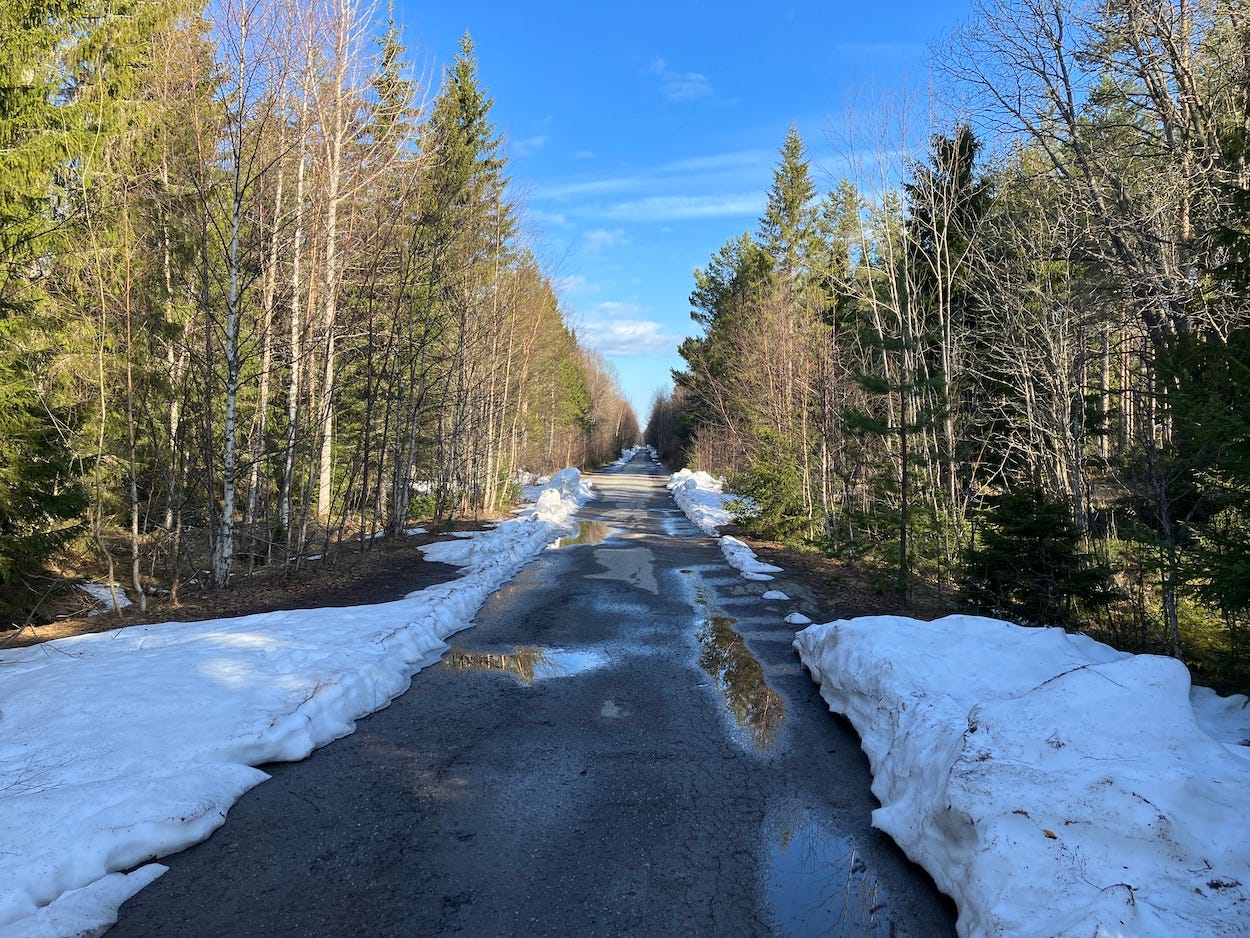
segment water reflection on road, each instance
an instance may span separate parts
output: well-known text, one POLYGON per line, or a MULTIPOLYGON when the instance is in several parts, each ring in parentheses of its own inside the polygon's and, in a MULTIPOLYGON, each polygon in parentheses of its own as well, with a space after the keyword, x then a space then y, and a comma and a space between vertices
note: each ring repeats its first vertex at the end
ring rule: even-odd
POLYGON ((599 544, 616 532, 605 523, 597 521, 578 521, 578 535, 560 538, 551 545, 553 548, 560 549, 568 547, 599 544))
POLYGON ((789 936, 883 936, 892 934, 891 920, 885 910, 886 896, 861 857, 853 838, 833 834, 804 810, 794 810, 788 818, 776 820, 771 826, 764 886, 777 934, 789 936))
POLYGON ((755 745, 762 749, 775 745, 777 733, 785 718, 785 701, 767 685, 762 665, 746 646, 744 640, 732 627, 733 619, 721 615, 708 618, 696 636, 700 646, 699 665, 716 680, 730 710, 740 727, 749 732, 755 745))
POLYGON ((495 670, 510 673, 526 685, 538 680, 567 676, 603 667, 607 662, 607 656, 597 651, 577 651, 529 646, 518 646, 510 653, 471 651, 453 648, 442 660, 441 665, 454 670, 495 670))

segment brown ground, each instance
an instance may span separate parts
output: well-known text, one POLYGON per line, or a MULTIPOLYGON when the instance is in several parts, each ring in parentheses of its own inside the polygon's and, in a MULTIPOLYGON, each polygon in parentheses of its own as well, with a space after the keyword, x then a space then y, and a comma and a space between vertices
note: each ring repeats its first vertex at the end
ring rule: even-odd
MULTIPOLYGON (((56 616, 49 623, 29 626, 17 633, 0 633, 0 648, 24 647, 53 639, 135 625, 169 621, 192 621, 289 609, 356 605, 397 600, 412 591, 456 578, 456 567, 424 561, 416 548, 447 535, 420 535, 374 541, 364 550, 345 545, 322 560, 307 563, 301 570, 286 571, 280 567, 258 567, 251 576, 238 576, 228 589, 214 591, 184 584, 178 605, 157 597, 149 597, 149 610, 141 616, 134 605, 120 612, 87 616, 91 600, 71 590, 64 598, 49 603, 56 616)), ((930 590, 917 589, 906 606, 898 596, 875 585, 869 572, 813 552, 793 550, 777 543, 747 540, 762 560, 784 568, 787 578, 800 580, 816 601, 818 613, 833 619, 862 615, 899 614, 933 618, 960 611, 954 598, 937 596, 930 590)), ((488 522, 457 523, 458 530, 481 530, 488 522)), ((742 537, 734 525, 723 531, 742 537)))
POLYGON ((902 615, 925 619, 931 619, 967 611, 950 592, 943 595, 926 583, 917 584, 907 602, 896 593, 880 585, 888 581, 888 575, 875 574, 867 568, 824 556, 818 552, 792 549, 779 543, 744 537, 734 524, 720 530, 747 542, 762 561, 784 568, 783 578, 800 580, 816 601, 817 608, 813 612, 824 617, 822 621, 868 615, 902 615))
MULTIPOLYGON (((345 606, 396 600, 415 590, 453 579, 459 574, 454 566, 424 561, 416 547, 446 538, 444 534, 373 540, 363 552, 355 545, 342 547, 318 561, 307 562, 301 569, 288 571, 280 567, 257 567, 252 575, 238 575, 226 590, 202 590, 196 585, 183 585, 178 605, 158 597, 149 597, 149 610, 141 616, 134 605, 118 612, 87 616, 92 600, 73 591, 55 602, 56 618, 45 624, 28 626, 19 633, 0 633, 0 648, 22 647, 69 636, 165 621, 192 621, 298 608, 345 606)), ((457 530, 476 530, 485 527, 485 523, 457 523, 457 530)))

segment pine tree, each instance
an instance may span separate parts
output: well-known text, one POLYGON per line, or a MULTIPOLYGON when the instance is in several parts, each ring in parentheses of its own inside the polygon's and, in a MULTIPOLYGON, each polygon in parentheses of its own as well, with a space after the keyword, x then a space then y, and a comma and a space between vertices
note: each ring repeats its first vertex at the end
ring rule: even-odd
POLYGON ((503 175, 504 160, 499 156, 500 140, 489 115, 494 103, 479 85, 473 40, 467 33, 461 39, 459 53, 453 66, 447 71, 422 137, 422 148, 429 164, 424 183, 422 223, 426 242, 437 251, 444 251, 457 239, 466 239, 467 260, 479 259, 486 254, 487 222, 494 219, 509 228, 505 208, 499 199, 507 180, 503 175))

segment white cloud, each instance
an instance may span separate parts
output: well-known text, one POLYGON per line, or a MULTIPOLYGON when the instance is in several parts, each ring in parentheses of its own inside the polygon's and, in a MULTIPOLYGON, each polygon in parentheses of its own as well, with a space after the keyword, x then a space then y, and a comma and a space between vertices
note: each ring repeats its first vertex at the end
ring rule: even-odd
POLYGON ((655 353, 672 352, 684 337, 666 328, 663 324, 640 317, 643 311, 634 303, 604 302, 595 305, 577 328, 578 337, 589 346, 606 355, 627 357, 655 353))
POLYGON ((564 213, 550 213, 534 208, 527 208, 526 214, 533 223, 544 226, 559 227, 568 227, 572 224, 564 213))
POLYGON ((588 315, 592 317, 605 318, 635 318, 644 312, 643 308, 634 302, 610 301, 604 301, 594 305, 588 315))
POLYGON ((603 207, 599 212, 600 217, 631 222, 648 222, 738 216, 758 216, 764 208, 766 197, 765 193, 748 193, 699 196, 651 196, 636 200, 617 203, 603 207))
POLYGON ((583 236, 587 249, 593 252, 599 252, 610 249, 622 247, 628 243, 624 230, 620 228, 613 229, 593 229, 586 232, 583 236))
POLYGON ((770 167, 775 161, 777 157, 776 151, 764 149, 752 149, 731 151, 724 153, 685 158, 667 163, 660 167, 660 171, 667 173, 677 173, 719 171, 739 169, 754 169, 762 167, 770 167))
POLYGON ((583 181, 550 186, 537 187, 534 198, 545 200, 564 200, 575 197, 600 195, 637 189, 649 182, 645 175, 636 175, 583 181))
POLYGON ((763 204, 762 193, 767 190, 774 153, 757 149, 732 151, 685 158, 606 177, 584 179, 538 187, 533 194, 534 201, 546 203, 558 202, 569 216, 623 221, 684 219, 756 214, 763 204), (745 197, 743 192, 756 193, 745 197))
POLYGON ((655 58, 651 64, 650 71, 661 79, 661 88, 667 100, 673 102, 694 100, 711 95, 712 89, 708 78, 700 72, 683 72, 670 68, 663 58, 655 58))
POLYGON ((875 60, 886 58, 900 58, 917 55, 923 51, 923 47, 920 43, 908 42, 841 42, 834 44, 833 48, 836 53, 840 55, 859 57, 875 60))
POLYGON ((578 150, 573 155, 575 159, 584 160, 595 159, 595 152, 588 150, 578 150))
POLYGON ((681 159, 642 169, 632 174, 537 187, 534 198, 544 200, 563 200, 576 197, 601 195, 649 189, 662 185, 686 188, 693 184, 710 181, 723 182, 728 180, 761 181, 761 186, 766 186, 769 179, 769 168, 776 157, 773 152, 765 150, 742 150, 681 159))
POLYGON ((561 297, 568 297, 598 293, 600 289, 598 285, 590 283, 584 275, 571 275, 557 279, 554 284, 555 292, 561 297))

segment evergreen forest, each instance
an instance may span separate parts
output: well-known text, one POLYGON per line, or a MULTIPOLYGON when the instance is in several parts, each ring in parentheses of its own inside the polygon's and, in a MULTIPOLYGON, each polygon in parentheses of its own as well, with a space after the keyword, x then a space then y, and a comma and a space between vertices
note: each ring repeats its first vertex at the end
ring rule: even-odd
POLYGON ((975 610, 1026 623, 1082 630, 1123 649, 1183 657, 1200 683, 1245 691, 1250 681, 1250 12, 1229 0, 1054 2, 977 0, 973 17, 935 52, 934 100, 885 99, 845 110, 831 131, 844 157, 826 173, 815 168, 796 130, 785 137, 759 226, 728 241, 697 273, 691 300, 698 335, 684 343, 673 390, 655 397, 646 437, 669 461, 729 474, 729 487, 756 502, 741 523, 756 535, 813 548, 871 569, 879 589, 908 596, 923 585, 975 610))
POLYGON ((180 583, 222 586, 257 563, 297 563, 330 542, 400 533, 409 522, 507 510, 520 473, 603 463, 639 434, 611 367, 567 326, 508 176, 505 139, 495 129, 470 37, 438 81, 418 82, 393 17, 362 0, 213 0, 208 7, 186 0, 4 0, 0 5, 0 470, 0 603, 7 623, 30 621, 48 591, 76 570, 105 570, 140 601, 155 584, 176 596, 180 583))

